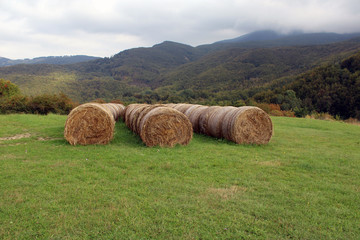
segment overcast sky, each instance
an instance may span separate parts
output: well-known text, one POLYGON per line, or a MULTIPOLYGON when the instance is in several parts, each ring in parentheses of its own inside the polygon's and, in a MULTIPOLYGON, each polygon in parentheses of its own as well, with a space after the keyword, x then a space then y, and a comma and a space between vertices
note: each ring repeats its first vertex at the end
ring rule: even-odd
POLYGON ((339 33, 360 32, 360 0, 97 0, 0 0, 0 56, 12 59, 30 58, 42 56, 56 56, 81 54, 104 57, 109 57, 123 50, 136 47, 148 47, 166 40, 170 40, 195 46, 225 39, 234 38, 253 31, 268 29, 284 32, 299 30, 307 32, 335 32, 339 33))

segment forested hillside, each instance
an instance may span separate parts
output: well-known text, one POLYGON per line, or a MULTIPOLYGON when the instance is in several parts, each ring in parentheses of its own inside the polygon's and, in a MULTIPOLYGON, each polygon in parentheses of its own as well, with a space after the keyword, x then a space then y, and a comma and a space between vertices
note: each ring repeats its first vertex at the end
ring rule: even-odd
POLYGON ((344 119, 352 117, 360 120, 360 52, 338 63, 325 65, 309 71, 299 76, 292 82, 282 87, 257 93, 254 97, 255 101, 273 103, 282 105, 283 110, 294 110, 304 114, 313 111, 322 112, 326 112, 344 119), (292 100, 284 102, 285 97, 290 93, 293 93, 292 100))
MULTIPOLYGON (((0 78, 6 79, 18 85, 22 92, 27 95, 34 95, 46 93, 58 93, 63 92, 75 101, 84 102, 100 98, 107 100, 120 99, 126 103, 135 102, 187 102, 208 104, 235 105, 250 104, 252 99, 261 102, 277 102, 270 97, 275 89, 284 89, 296 91, 295 87, 288 87, 299 75, 307 72, 312 69, 330 64, 336 66, 343 60, 360 51, 360 38, 341 41, 357 35, 321 34, 295 34, 287 36, 277 35, 270 32, 258 32, 240 38, 194 47, 178 43, 167 41, 149 48, 137 48, 123 51, 109 58, 102 58, 87 62, 64 65, 39 64, 31 65, 17 65, 0 68, 0 78)), ((296 110, 297 114, 319 109, 333 112, 328 108, 320 108, 321 103, 313 102, 312 105, 299 105, 296 110)), ((279 104, 284 108, 295 110, 284 103, 279 104)), ((296 94, 303 104, 306 98, 296 94)), ((348 114, 341 113, 340 116, 354 116, 354 113, 348 114)))

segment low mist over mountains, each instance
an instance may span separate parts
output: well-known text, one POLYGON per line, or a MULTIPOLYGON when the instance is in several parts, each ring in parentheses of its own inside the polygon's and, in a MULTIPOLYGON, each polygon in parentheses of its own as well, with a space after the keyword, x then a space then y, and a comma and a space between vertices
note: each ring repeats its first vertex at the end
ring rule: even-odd
POLYGON ((293 32, 286 34, 284 34, 269 30, 262 31, 258 31, 243 35, 237 38, 220 41, 215 43, 231 43, 258 42, 261 46, 289 45, 310 45, 331 43, 336 42, 348 40, 352 38, 359 37, 360 33, 343 34, 331 33, 309 33, 293 32), (278 41, 271 41, 276 40, 278 41))

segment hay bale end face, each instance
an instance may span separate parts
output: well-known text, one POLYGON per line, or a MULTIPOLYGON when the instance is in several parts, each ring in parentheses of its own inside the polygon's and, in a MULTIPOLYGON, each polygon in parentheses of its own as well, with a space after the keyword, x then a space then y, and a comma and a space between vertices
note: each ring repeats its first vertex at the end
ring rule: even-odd
POLYGON ((192 127, 190 122, 186 116, 177 110, 164 105, 154 105, 132 104, 127 107, 125 115, 125 123, 134 133, 138 134, 146 146, 167 146, 172 147, 177 144, 186 145, 189 143, 192 138, 192 127))
POLYGON ((223 118, 222 130, 222 134, 224 138, 239 144, 267 144, 270 140, 272 136, 273 132, 273 127, 271 119, 268 114, 259 108, 246 106, 247 107, 240 107, 236 109, 231 109, 227 112, 223 118))
POLYGON ((65 139, 72 145, 106 144, 113 138, 114 128, 115 124, 115 120, 121 115, 124 109, 124 106, 120 104, 111 104, 87 103, 79 106, 72 110, 68 116, 65 124, 64 135, 65 139))
POLYGON ((193 130, 190 122, 186 116, 178 111, 167 107, 157 107, 148 112, 143 118, 140 123, 140 136, 144 143, 148 146, 167 146, 171 147, 177 144, 186 145, 189 143, 192 138, 193 130))

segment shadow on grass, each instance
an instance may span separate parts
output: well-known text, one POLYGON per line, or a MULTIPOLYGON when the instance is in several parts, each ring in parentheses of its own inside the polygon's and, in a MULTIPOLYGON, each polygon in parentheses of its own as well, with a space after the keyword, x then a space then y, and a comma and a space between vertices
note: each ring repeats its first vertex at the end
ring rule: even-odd
POLYGON ((115 126, 115 131, 113 140, 109 143, 112 144, 117 144, 124 145, 130 147, 146 147, 139 136, 134 133, 129 129, 127 127, 124 122, 120 121, 118 121, 115 126))
MULTIPOLYGON (((115 124, 115 130, 114 139, 109 143, 113 145, 119 144, 124 145, 130 147, 147 147, 142 141, 140 137, 134 133, 129 129, 127 127, 124 122, 120 121, 115 124)), ((224 139, 220 139, 205 135, 193 133, 193 138, 188 146, 196 145, 197 146, 203 144, 209 144, 215 146, 221 145, 242 148, 254 148, 265 147, 270 144, 265 145, 247 144, 237 144, 231 141, 224 139)), ((182 146, 178 144, 174 147, 182 146)), ((186 145, 181 147, 187 147, 186 145)), ((154 147, 157 148, 159 147, 154 147)))

